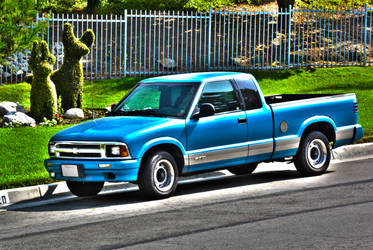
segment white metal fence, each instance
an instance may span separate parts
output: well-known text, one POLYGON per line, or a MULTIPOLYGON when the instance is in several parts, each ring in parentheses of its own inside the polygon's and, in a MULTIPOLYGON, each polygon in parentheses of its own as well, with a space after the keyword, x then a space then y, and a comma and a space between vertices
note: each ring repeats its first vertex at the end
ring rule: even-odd
MULTIPOLYGON (((299 67, 364 66, 373 64, 372 37, 372 8, 367 7, 356 9, 337 8, 329 9, 294 9, 290 6, 288 10, 268 9, 236 9, 212 10, 202 13, 183 11, 124 11, 123 15, 103 15, 61 14, 37 17, 37 22, 47 22, 47 28, 41 37, 49 43, 50 49, 57 59, 54 67, 58 68, 63 60, 63 46, 61 39, 63 24, 68 21, 73 24, 75 36, 80 37, 86 29, 92 29, 97 37, 90 53, 83 60, 85 79, 103 79, 125 77, 181 73, 186 72, 222 70, 239 71, 279 69, 299 67)), ((2 83, 22 81, 26 73, 30 73, 27 63, 28 53, 20 53, 10 58, 10 66, 0 66, 0 78, 2 83)))

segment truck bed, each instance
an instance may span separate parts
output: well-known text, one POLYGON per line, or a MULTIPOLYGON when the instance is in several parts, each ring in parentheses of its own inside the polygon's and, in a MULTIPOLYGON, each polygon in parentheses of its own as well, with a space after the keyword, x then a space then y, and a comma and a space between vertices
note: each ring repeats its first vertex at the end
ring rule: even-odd
POLYGON ((305 99, 317 98, 322 97, 333 96, 338 95, 340 94, 279 94, 275 95, 271 95, 265 96, 265 100, 267 104, 273 104, 285 102, 302 100, 305 99))

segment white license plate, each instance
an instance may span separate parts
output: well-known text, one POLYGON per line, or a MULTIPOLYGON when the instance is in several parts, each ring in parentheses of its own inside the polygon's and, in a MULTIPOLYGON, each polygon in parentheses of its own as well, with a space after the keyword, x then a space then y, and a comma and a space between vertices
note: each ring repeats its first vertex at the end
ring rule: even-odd
POLYGON ((67 177, 79 177, 79 175, 78 166, 76 165, 61 165, 62 175, 62 176, 67 177))

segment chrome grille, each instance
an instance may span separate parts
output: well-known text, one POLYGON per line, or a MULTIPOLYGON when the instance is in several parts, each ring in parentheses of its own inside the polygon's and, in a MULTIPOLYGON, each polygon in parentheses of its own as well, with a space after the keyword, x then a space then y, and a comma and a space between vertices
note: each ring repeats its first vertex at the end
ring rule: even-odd
POLYGON ((115 159, 127 159, 131 157, 106 157, 106 145, 124 145, 128 150, 127 146, 123 143, 119 142, 87 142, 71 141, 67 142, 63 142, 50 142, 53 152, 50 156, 56 158, 85 159, 102 159, 106 158, 115 159))

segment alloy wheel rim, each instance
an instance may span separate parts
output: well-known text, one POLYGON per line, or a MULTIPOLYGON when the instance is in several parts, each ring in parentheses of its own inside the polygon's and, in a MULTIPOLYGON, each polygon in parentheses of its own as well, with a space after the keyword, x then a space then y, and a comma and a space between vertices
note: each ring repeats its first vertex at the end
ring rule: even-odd
POLYGON ((162 192, 166 192, 170 190, 172 187, 175 181, 175 174, 174 169, 171 162, 165 159, 160 159, 162 160, 158 161, 156 165, 153 173, 153 177, 155 186, 158 190, 162 192))
POLYGON ((309 163, 313 168, 318 169, 319 169, 323 167, 327 159, 327 149, 325 144, 322 140, 318 139, 314 139, 316 140, 311 141, 307 148, 307 159, 309 163))

